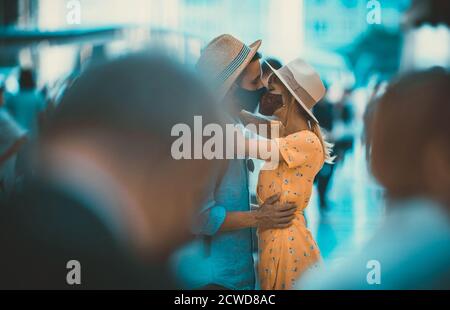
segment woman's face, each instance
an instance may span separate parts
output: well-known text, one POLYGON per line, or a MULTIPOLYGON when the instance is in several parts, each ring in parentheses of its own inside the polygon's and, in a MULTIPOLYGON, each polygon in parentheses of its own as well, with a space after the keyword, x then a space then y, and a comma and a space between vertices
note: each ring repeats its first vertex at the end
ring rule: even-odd
POLYGON ((268 80, 268 85, 267 87, 269 92, 273 94, 280 95, 282 94, 284 87, 275 74, 271 74, 268 80))
MULTIPOLYGON (((268 92, 274 95, 283 96, 284 90, 285 92, 285 88, 282 84, 274 74, 273 74, 269 77, 268 84, 268 92)), ((281 97, 282 104, 274 111, 273 115, 283 119, 285 117, 288 110, 288 106, 283 97, 281 97)))

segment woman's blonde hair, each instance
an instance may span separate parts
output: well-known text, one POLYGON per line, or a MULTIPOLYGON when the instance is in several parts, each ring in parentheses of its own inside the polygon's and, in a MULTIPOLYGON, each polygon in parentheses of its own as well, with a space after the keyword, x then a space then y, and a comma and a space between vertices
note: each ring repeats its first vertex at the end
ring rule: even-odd
POLYGON ((336 157, 332 155, 334 145, 326 140, 326 136, 324 135, 322 130, 318 123, 313 120, 299 105, 295 97, 286 89, 284 90, 282 96, 284 102, 284 98, 287 98, 287 102, 291 105, 296 105, 302 115, 307 119, 310 129, 319 139, 323 148, 324 157, 326 163, 330 164, 334 164, 334 161, 336 157))
POLYGON ((332 155, 334 145, 326 140, 326 137, 323 132, 318 123, 313 120, 299 105, 296 99, 274 73, 269 78, 269 84, 277 84, 282 87, 281 96, 282 94, 283 105, 288 105, 297 107, 297 111, 305 117, 308 122, 310 129, 319 139, 323 148, 323 151, 325 162, 329 164, 333 164, 336 157, 332 155))

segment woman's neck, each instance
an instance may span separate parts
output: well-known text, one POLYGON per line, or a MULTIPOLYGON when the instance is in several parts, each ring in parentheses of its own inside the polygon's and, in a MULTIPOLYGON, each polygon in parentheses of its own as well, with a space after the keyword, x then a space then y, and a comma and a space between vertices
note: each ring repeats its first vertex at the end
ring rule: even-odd
POLYGON ((283 124, 285 127, 285 134, 288 135, 304 130, 309 130, 309 128, 308 121, 300 110, 297 102, 293 102, 293 104, 292 105, 288 107, 287 112, 284 116, 283 119, 280 119, 283 124))

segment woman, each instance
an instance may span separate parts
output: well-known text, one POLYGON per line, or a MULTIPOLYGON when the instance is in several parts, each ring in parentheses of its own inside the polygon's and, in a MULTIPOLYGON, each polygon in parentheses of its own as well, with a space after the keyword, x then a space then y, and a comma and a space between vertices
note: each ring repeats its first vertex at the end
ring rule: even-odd
POLYGON ((297 208, 292 225, 283 229, 260 229, 258 233, 259 237, 259 276, 262 290, 278 289, 289 289, 304 272, 315 265, 320 261, 320 252, 309 230, 307 229, 303 212, 310 200, 314 178, 325 162, 332 162, 331 151, 331 145, 325 142, 318 123, 311 110, 314 105, 325 95, 325 88, 318 74, 310 66, 300 59, 296 59, 279 70, 272 69, 274 73, 269 79, 269 91, 273 94, 281 96, 283 105, 274 112, 275 120, 270 121, 254 116, 246 111, 241 112, 244 123, 249 123, 279 125, 280 131, 280 137, 265 141, 261 139, 247 141, 246 148, 250 155, 265 148, 271 153, 278 152, 279 156, 279 162, 276 168, 272 170, 268 167, 270 163, 266 163, 267 167, 261 171, 258 183, 257 196, 259 204, 272 196, 278 194, 281 203, 295 203, 297 208))

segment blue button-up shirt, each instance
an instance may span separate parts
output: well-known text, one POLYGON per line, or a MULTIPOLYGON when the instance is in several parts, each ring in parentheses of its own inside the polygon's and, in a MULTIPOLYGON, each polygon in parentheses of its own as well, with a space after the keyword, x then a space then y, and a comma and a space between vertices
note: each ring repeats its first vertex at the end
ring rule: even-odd
POLYGON ((230 289, 255 289, 255 277, 252 247, 252 233, 250 228, 227 232, 218 232, 225 219, 228 212, 245 211, 250 211, 248 184, 248 178, 245 160, 229 160, 227 170, 223 176, 216 175, 217 184, 212 184, 209 197, 201 211, 202 223, 198 228, 196 240, 187 245, 176 253, 173 258, 173 264, 176 275, 184 288, 193 289, 212 284, 223 286, 230 289))

